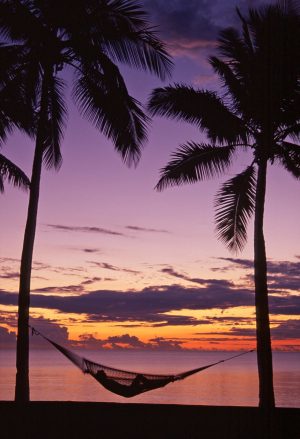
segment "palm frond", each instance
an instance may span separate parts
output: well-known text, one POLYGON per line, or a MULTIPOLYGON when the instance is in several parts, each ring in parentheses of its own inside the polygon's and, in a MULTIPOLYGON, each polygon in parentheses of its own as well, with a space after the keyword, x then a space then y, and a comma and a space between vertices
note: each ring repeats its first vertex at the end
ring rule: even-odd
POLYGON ((162 79, 171 74, 172 62, 162 41, 158 38, 154 29, 149 26, 148 16, 139 3, 135 1, 121 0, 104 0, 100 1, 78 0, 74 3, 69 1, 64 2, 63 23, 72 47, 77 49, 77 51, 82 57, 94 47, 99 51, 104 51, 112 60, 127 64, 127 65, 153 73, 162 79))
POLYGON ((281 143, 283 145, 278 146, 278 150, 276 158, 283 167, 297 179, 300 179, 300 146, 286 141, 281 143))
POLYGON ((218 51, 221 57, 213 57, 210 61, 213 68, 221 78, 223 85, 228 90, 228 96, 237 112, 248 122, 251 121, 256 125, 261 105, 261 99, 262 97, 261 88, 263 88, 258 80, 261 75, 259 69, 261 66, 255 58, 255 48, 252 43, 252 38, 250 45, 249 40, 250 36, 245 40, 237 29, 229 28, 222 31, 218 40, 218 51))
POLYGON ((209 58, 209 62, 212 67, 214 71, 219 77, 223 86, 226 91, 226 95, 231 100, 231 106, 237 114, 241 115, 241 118, 247 119, 247 106, 248 92, 245 88, 240 80, 236 74, 233 70, 230 64, 217 57, 213 56, 209 58))
POLYGON ((17 128, 22 130, 32 136, 35 130, 34 111, 32 107, 26 102, 22 86, 16 89, 17 81, 12 81, 0 90, 0 143, 6 140, 7 135, 12 133, 13 129, 17 128))
POLYGON ((221 77, 223 83, 229 92, 227 96, 234 101, 234 106, 247 122, 251 121, 251 126, 262 129, 268 116, 268 123, 276 128, 284 123, 290 124, 297 113, 300 104, 296 101, 300 91, 299 82, 300 60, 300 16, 287 6, 289 2, 281 2, 256 9, 250 9, 248 15, 244 18, 240 13, 242 32, 232 28, 221 31, 218 43, 218 50, 220 54, 220 59, 224 64, 217 63, 215 57, 213 66, 221 77), (227 63, 227 69, 223 65, 227 63))
MULTIPOLYGON (((283 121, 282 126, 279 126, 276 133, 277 139, 275 140, 283 140, 287 138, 291 138, 294 141, 299 141, 300 137, 300 121, 298 121, 298 115, 296 115, 293 119, 291 115, 290 123, 285 123, 285 121, 283 121)), ((299 104, 300 106, 300 101, 299 104)))
POLYGON ((47 168, 55 167, 57 170, 61 165, 62 159, 60 146, 63 135, 63 129, 65 125, 66 117, 66 109, 63 97, 64 97, 64 82, 53 75, 48 81, 47 98, 47 115, 44 127, 43 140, 44 138, 44 147, 43 160, 47 168))
POLYGON ((0 35, 9 40, 20 41, 27 41, 31 38, 32 42, 45 33, 45 29, 42 23, 35 14, 39 9, 34 1, 26 0, 22 1, 10 0, 5 0, 0 2, 0 35))
POLYGON ((117 39, 106 40, 104 47, 113 60, 126 64, 132 67, 153 73, 161 79, 164 80, 171 75, 173 64, 169 55, 168 54, 164 45, 156 36, 153 30, 151 28, 137 32, 133 32, 117 39))
POLYGON ((236 11, 242 24, 243 34, 243 39, 247 46, 249 51, 253 53, 254 51, 254 47, 251 34, 249 27, 249 25, 247 21, 242 14, 239 8, 237 7, 236 6, 236 11))
POLYGON ((23 60, 24 56, 24 50, 23 45, 13 44, 6 44, 2 42, 0 44, 0 84, 6 83, 13 75, 14 77, 15 72, 20 66, 23 60))
POLYGON ((161 177, 156 186, 157 191, 161 191, 167 187, 171 186, 180 185, 187 183, 193 183, 207 179, 221 174, 230 166, 234 148, 232 145, 218 147, 211 145, 189 142, 185 145, 183 145, 171 156, 172 158, 170 162, 161 170, 161 177))
MULTIPOLYGON (((237 29, 231 27, 223 30, 219 33, 217 49, 223 59, 230 60, 231 64, 234 68, 236 73, 239 73, 242 77, 243 70, 243 66, 245 62, 249 55, 249 49, 248 45, 244 40, 237 29)), ((252 49, 251 47, 250 53, 252 53, 252 49)))
POLYGON ((4 141, 6 137, 15 127, 24 131, 29 135, 33 135, 35 130, 34 98, 31 92, 30 97, 27 88, 27 82, 24 77, 27 77, 27 69, 24 69, 24 62, 26 54, 23 48, 17 45, 0 45, 0 141, 4 141))
POLYGON ((248 136, 242 120, 230 111, 215 92, 207 91, 193 88, 185 85, 175 84, 176 85, 155 89, 151 94, 148 107, 152 115, 165 116, 177 120, 182 120, 196 125, 201 129, 205 131, 208 137, 213 143, 218 142, 222 144, 241 142, 246 143, 248 136))
POLYGON ((254 211, 256 182, 255 169, 251 164, 246 170, 225 182, 220 190, 217 194, 215 202, 215 207, 216 211, 215 218, 217 234, 218 238, 225 243, 229 250, 236 252, 242 250, 247 240, 247 227, 248 221, 254 211))
POLYGON ((35 105, 36 97, 38 93, 41 78, 40 71, 40 61, 35 52, 30 50, 30 48, 25 44, 17 44, 13 43, 11 44, 0 44, 0 85, 4 87, 12 83, 14 83, 11 87, 15 87, 18 91, 23 93, 25 99, 35 105))
POLYGON ((4 180, 6 180, 10 183, 17 187, 19 187, 27 190, 30 186, 30 182, 28 178, 22 170, 12 162, 0 153, 0 192, 3 193, 4 191, 4 180))
POLYGON ((107 137, 113 141, 116 149, 121 155, 123 160, 129 165, 132 163, 136 164, 140 158, 142 145, 147 139, 147 126, 149 119, 145 114, 139 102, 129 95, 123 79, 116 65, 109 60, 103 53, 101 59, 101 66, 86 66, 83 74, 79 74, 79 78, 74 86, 73 95, 79 106, 83 115, 91 122, 107 137))

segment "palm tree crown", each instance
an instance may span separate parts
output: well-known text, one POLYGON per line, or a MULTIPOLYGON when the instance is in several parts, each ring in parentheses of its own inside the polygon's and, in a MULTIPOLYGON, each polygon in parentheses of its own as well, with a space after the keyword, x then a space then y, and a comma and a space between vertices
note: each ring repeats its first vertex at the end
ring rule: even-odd
POLYGON ((40 110, 42 101, 45 102, 43 126, 44 161, 47 166, 59 167, 61 161, 60 144, 66 119, 66 110, 64 96, 66 82, 60 75, 63 69, 68 66, 74 70, 73 96, 83 115, 108 137, 113 140, 116 149, 127 163, 137 162, 140 155, 140 148, 146 138, 147 119, 139 103, 129 95, 123 78, 115 62, 124 63, 132 67, 149 71, 162 78, 170 73, 171 62, 161 42, 147 23, 147 16, 135 1, 115 0, 84 0, 70 1, 4 0, 0 6, 0 31, 4 41, 1 46, 15 59, 14 71, 10 72, 11 86, 17 89, 24 88, 36 111, 40 110))
POLYGON ((212 56, 209 61, 222 86, 222 92, 197 89, 181 84, 153 90, 149 104, 151 113, 195 124, 207 134, 208 143, 189 142, 178 149, 173 155, 170 161, 162 170, 160 179, 156 187, 161 190, 168 186, 192 183, 220 175, 229 169, 238 150, 245 149, 252 153, 251 161, 245 169, 222 185, 215 199, 215 220, 218 237, 234 252, 242 250, 247 238, 246 232, 249 219, 254 213, 254 270, 258 369, 259 375, 259 404, 270 413, 275 404, 273 382, 271 341, 269 317, 266 252, 263 227, 267 169, 269 164, 280 164, 295 178, 300 179, 300 119, 300 14, 296 2, 282 0, 275 4, 257 9, 250 9, 246 20, 237 9, 241 25, 241 31, 229 27, 221 32, 218 41, 218 56, 212 56))
POLYGON ((197 89, 181 84, 153 90, 149 104, 150 113, 189 122, 196 125, 205 132, 211 144, 190 142, 180 147, 162 172, 156 189, 161 190, 168 186, 190 183, 221 175, 232 163, 237 151, 242 148, 252 151, 253 157, 248 167, 238 175, 224 183, 216 198, 216 224, 218 236, 233 251, 241 250, 246 242, 246 225, 254 210, 257 167, 262 160, 281 165, 296 178, 300 179, 300 148, 298 144, 300 132, 300 39, 299 16, 294 9, 281 3, 274 6, 268 6, 258 10, 250 9, 248 20, 244 19, 239 12, 242 24, 242 33, 232 28, 222 31, 218 41, 218 50, 220 55, 209 58, 210 64, 222 83, 223 93, 219 94, 212 91, 197 89))

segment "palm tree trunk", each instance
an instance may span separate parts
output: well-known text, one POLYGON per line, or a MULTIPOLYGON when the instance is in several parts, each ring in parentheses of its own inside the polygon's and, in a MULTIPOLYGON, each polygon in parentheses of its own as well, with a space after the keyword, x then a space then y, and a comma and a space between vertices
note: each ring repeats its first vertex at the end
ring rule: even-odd
POLYGON ((267 161, 263 159, 259 162, 255 206, 254 241, 254 266, 255 288, 256 321, 257 341, 257 356, 259 380, 259 407, 269 410, 275 407, 275 402, 273 384, 273 376, 272 357, 271 340, 269 320, 268 291, 267 282, 267 264, 264 235, 263 230, 264 210, 266 186, 267 161))
POLYGON ((38 206, 40 181, 42 162, 42 150, 36 145, 34 160, 33 164, 27 220, 25 229, 21 262, 18 307, 18 325, 17 348, 16 366, 17 368, 15 394, 15 401, 26 402, 30 400, 29 383, 29 330, 28 326, 29 322, 30 289, 32 261, 38 206))
POLYGON ((29 326, 30 288, 33 252, 36 229, 41 175, 43 155, 44 131, 43 133, 45 119, 47 108, 47 81, 44 74, 38 122, 35 150, 32 171, 27 217, 24 236, 21 260, 18 307, 18 329, 17 342, 16 365, 17 372, 16 374, 15 401, 22 402, 27 402, 30 400, 29 377, 29 326))

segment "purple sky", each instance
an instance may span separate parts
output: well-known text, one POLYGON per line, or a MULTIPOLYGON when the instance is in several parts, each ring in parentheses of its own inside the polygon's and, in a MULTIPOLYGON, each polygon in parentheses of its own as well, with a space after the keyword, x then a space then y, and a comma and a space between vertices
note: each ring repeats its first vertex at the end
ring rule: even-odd
MULTIPOLYGON (((247 156, 241 156, 223 179, 167 190, 160 194, 153 190, 159 176, 159 169, 165 165, 172 151, 188 140, 198 141, 206 138, 193 126, 155 118, 152 122, 149 139, 137 168, 128 169, 114 151, 112 144, 83 119, 69 100, 68 124, 62 147, 63 165, 59 173, 43 170, 32 283, 33 297, 33 316, 42 325, 43 319, 50 319, 58 335, 67 332, 58 325, 68 328, 70 337, 98 339, 101 346, 111 337, 118 337, 126 344, 124 336, 137 337, 138 342, 157 346, 157 339, 171 347, 183 345, 185 336, 189 346, 202 348, 201 335, 215 343, 218 335, 229 340, 239 336, 253 341, 253 287, 251 274, 252 244, 252 223, 249 228, 249 241, 242 255, 235 256, 245 261, 236 262, 214 235, 213 212, 214 197, 221 182, 233 175, 247 163, 247 156)), ((265 220, 265 231, 268 257, 271 262, 272 316, 275 337, 279 340, 293 338, 292 331, 300 339, 299 300, 300 260, 299 201, 299 183, 281 169, 275 167, 269 172, 265 220)), ((236 1, 162 0, 143 0, 154 25, 160 25, 160 35, 167 43, 175 64, 172 78, 164 83, 183 82, 197 87, 214 89, 218 86, 205 58, 214 50, 216 34, 221 27, 237 23, 234 8, 236 1)), ((7 331, 15 328, 15 293, 18 288, 18 263, 26 214, 27 194, 6 186, 5 194, 1 198, 2 207, 0 237, 1 276, 0 309, 5 329, 0 334, 0 340, 13 340, 7 331)), ((33 146, 31 141, 16 133, 5 145, 3 152, 30 174, 33 146)), ((122 68, 131 94, 145 103, 152 89, 163 84, 151 75, 122 68)), ((262 3, 258 1, 241 1, 237 3, 242 10, 262 3)), ((232 348, 247 346, 241 342, 232 348)), ((136 340, 130 337, 132 344, 136 346, 136 340)))

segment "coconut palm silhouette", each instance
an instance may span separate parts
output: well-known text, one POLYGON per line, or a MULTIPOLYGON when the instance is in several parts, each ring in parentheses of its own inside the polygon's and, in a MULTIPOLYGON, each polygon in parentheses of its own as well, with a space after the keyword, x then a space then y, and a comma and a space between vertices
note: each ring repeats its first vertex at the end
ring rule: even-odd
POLYGON ((249 218, 254 215, 254 267, 258 370, 259 376, 259 406, 269 408, 274 406, 271 340, 270 336, 266 253, 264 235, 264 215, 267 169, 269 165, 281 165, 295 178, 300 179, 300 148, 297 142, 300 136, 300 21, 299 10, 290 2, 281 1, 275 4, 249 10, 245 19, 237 9, 242 31, 229 27, 220 33, 217 48, 219 56, 213 56, 208 60, 223 87, 219 92, 197 89, 181 84, 155 89, 150 97, 149 107, 152 115, 158 115, 194 124, 207 134, 208 143, 189 142, 179 148, 161 172, 161 177, 156 187, 160 191, 170 186, 194 183, 221 175, 228 170, 238 152, 244 150, 249 151, 250 163, 244 170, 223 184, 215 199, 215 217, 217 236, 232 252, 241 251, 247 239, 246 231, 249 218))
POLYGON ((146 139, 148 118, 139 102, 129 95, 123 78, 116 63, 123 63, 131 67, 148 71, 162 78, 169 74, 172 64, 162 44, 148 23, 146 14, 136 1, 114 0, 42 0, 3 0, 0 6, 0 31, 6 44, 11 48, 15 46, 19 56, 18 68, 10 81, 24 88, 28 100, 35 110, 35 150, 33 162, 28 210, 21 261, 18 317, 16 401, 29 401, 29 377, 28 350, 29 346, 28 323, 29 316, 31 271, 38 207, 42 166, 59 169, 62 159, 60 149, 66 118, 66 105, 64 94, 67 84, 62 74, 66 67, 73 70, 73 97, 83 115, 113 142, 116 150, 127 164, 137 163, 141 153, 141 147, 146 139))

